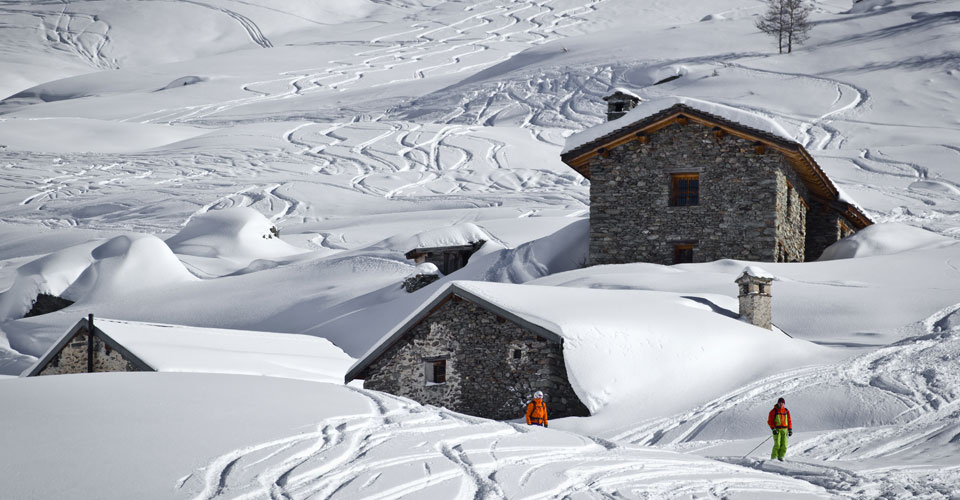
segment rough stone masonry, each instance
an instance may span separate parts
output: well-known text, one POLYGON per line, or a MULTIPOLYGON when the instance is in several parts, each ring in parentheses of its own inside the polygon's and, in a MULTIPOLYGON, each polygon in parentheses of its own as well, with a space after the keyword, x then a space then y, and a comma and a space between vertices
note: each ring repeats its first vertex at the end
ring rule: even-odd
POLYGON ((453 296, 424 320, 414 327, 370 365, 361 376, 365 388, 408 397, 421 403, 444 407, 466 414, 499 420, 520 418, 525 414, 525 404, 536 390, 543 390, 551 417, 590 415, 588 411, 575 394, 568 380, 562 352, 562 344, 545 339, 467 300, 453 296), (433 361, 446 361, 446 380, 442 383, 427 383, 427 373, 433 361))
POLYGON ((694 121, 683 124, 675 123, 648 135, 645 142, 630 141, 590 160, 591 193, 590 220, 590 265, 638 262, 673 264, 675 245, 692 245, 694 263, 726 258, 760 261, 803 261, 816 258, 825 247, 846 235, 842 221, 837 215, 817 205, 811 212, 811 195, 784 155, 730 134, 716 134, 712 128, 694 121), (687 206, 671 206, 672 174, 699 174, 699 204, 687 206))

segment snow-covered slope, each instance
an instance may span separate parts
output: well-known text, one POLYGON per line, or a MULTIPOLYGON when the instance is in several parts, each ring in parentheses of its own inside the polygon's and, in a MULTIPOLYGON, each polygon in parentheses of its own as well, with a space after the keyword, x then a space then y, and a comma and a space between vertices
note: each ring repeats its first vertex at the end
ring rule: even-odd
MULTIPOLYGON (((705 390, 697 401, 739 401, 737 410, 715 411, 715 406, 648 408, 651 421, 592 418, 569 424, 582 432, 715 455, 738 456, 765 426, 744 408, 764 409, 781 389, 813 383, 821 400, 799 391, 788 396, 801 423, 818 425, 817 436, 800 434, 800 452, 820 468, 775 470, 749 461, 739 464, 803 478, 820 486, 796 491, 850 496, 945 495, 958 459, 951 428, 925 423, 924 418, 954 420, 955 380, 934 361, 954 358, 957 320, 960 219, 960 73, 959 0, 815 0, 811 39, 788 55, 777 55, 772 41, 752 25, 764 6, 760 0, 484 0, 352 0, 344 1, 208 0, 164 1, 0 1, 0 319, 0 374, 20 374, 80 317, 89 313, 126 320, 315 335, 327 338, 351 356, 359 356, 447 281, 462 279, 567 288, 556 293, 616 292, 651 296, 655 305, 686 296, 733 300, 735 275, 751 263, 727 261, 670 267, 641 264, 585 268, 589 184, 558 159, 567 137, 603 122, 603 96, 621 87, 653 103, 678 96, 741 109, 804 145, 840 189, 876 221, 903 225, 878 225, 832 248, 821 263, 760 265, 774 275, 774 323, 802 344, 819 343, 847 359, 732 388, 705 390), (470 242, 480 237, 488 241, 464 269, 410 295, 398 285, 417 268, 402 255, 417 245, 470 242), (41 291, 78 301, 60 312, 20 320, 41 291), (849 420, 828 414, 846 396, 883 399, 849 420), (848 457, 871 462, 866 476, 859 473, 848 457), (864 455, 846 455, 838 450, 863 442, 864 455), (677 422, 708 418, 700 432, 677 422), (916 473, 883 472, 903 464, 916 473), (881 422, 876 432, 859 428, 881 422)), ((251 433, 186 457, 158 456, 156 484, 185 477, 222 454, 280 437, 261 419, 251 433)), ((609 493, 606 484, 650 484, 638 490, 656 496, 686 493, 675 478, 631 472, 601 454, 582 465, 592 471, 575 477, 609 493)), ((464 464, 467 497, 478 491, 492 497, 560 494, 569 477, 531 481, 520 471, 521 492, 464 464)), ((352 482, 346 492, 359 496, 414 496, 433 482, 388 480, 396 471, 352 482)), ((224 481, 222 495, 250 491, 259 472, 322 482, 336 478, 247 458, 249 476, 224 481)), ((0 381, 23 389, 7 400, 32 401, 25 393, 68 393, 78 377, 62 381, 0 381)), ((716 496, 782 488, 768 473, 711 491, 716 496)), ((186 495, 217 492, 218 479, 200 475, 184 482, 186 495)), ((444 457, 480 460, 473 447, 437 447, 444 457)), ((27 440, 62 424, 43 420, 18 435, 27 440)), ((395 437, 394 458, 416 448, 405 434, 395 437)), ((32 475, 69 466, 33 462, 32 475)), ((749 381, 753 365, 721 379, 749 381)), ((296 445, 277 454, 293 461, 303 450, 296 445)), ((296 406, 302 395, 293 390, 282 405, 296 406)), ((2 447, 0 461, 20 463, 2 447)), ((741 477, 724 464, 717 474, 741 477)), ((135 430, 112 420, 121 433, 135 430)))
POLYGON ((262 377, 197 374, 99 374, 44 377, 0 382, 0 398, 23 403, 0 411, 0 423, 10 434, 0 455, 0 477, 4 478, 4 494, 14 498, 55 498, 93 492, 101 499, 159 499, 266 498, 270 497, 351 499, 366 498, 548 498, 602 494, 633 498, 676 498, 707 495, 720 490, 727 499, 775 495, 785 498, 820 498, 827 493, 823 488, 702 458, 597 440, 571 433, 477 419, 386 395, 333 385, 262 377), (137 426, 117 427, 118 413, 137 426), (39 423, 46 438, 34 439, 39 423), (83 421, 85 432, 77 432, 75 423, 83 421))

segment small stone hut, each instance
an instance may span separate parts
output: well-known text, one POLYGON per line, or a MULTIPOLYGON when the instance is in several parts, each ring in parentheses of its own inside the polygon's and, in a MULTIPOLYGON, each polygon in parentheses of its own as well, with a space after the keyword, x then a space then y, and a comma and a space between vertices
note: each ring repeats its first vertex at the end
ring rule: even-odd
POLYGON ((111 372, 157 371, 128 350, 122 345, 97 327, 91 315, 77 322, 39 361, 25 376, 111 372))
MULTIPOLYGON (((856 206, 846 200, 806 149, 791 138, 776 122, 747 111, 694 99, 668 98, 642 103, 621 117, 569 137, 560 159, 590 180, 590 265, 642 262, 668 264, 711 261, 724 258, 772 262, 800 262, 817 259, 827 246, 872 223, 856 206)), ((620 114, 608 109, 608 117, 620 114)))
POLYGON ((568 379, 563 352, 563 336, 475 293, 463 282, 453 282, 417 309, 409 319, 392 330, 375 347, 348 370, 344 380, 363 379, 365 388, 411 398, 421 403, 445 407, 458 412, 491 419, 515 419, 523 416, 526 403, 537 389, 544 391, 551 417, 586 416, 589 412, 575 393, 568 379))
POLYGON ((404 255, 408 259, 414 260, 416 264, 433 263, 442 274, 447 275, 464 267, 468 262, 470 257, 484 245, 484 239, 476 242, 464 245, 440 247, 418 248, 409 251, 404 255))

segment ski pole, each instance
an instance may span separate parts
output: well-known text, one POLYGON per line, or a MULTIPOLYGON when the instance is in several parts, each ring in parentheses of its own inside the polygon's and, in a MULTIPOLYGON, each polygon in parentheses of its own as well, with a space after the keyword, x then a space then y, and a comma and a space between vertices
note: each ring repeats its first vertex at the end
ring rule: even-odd
POLYGON ((746 458, 747 456, 751 454, 755 451, 761 446, 769 440, 772 436, 768 436, 766 439, 749 452, 741 458, 746 458))

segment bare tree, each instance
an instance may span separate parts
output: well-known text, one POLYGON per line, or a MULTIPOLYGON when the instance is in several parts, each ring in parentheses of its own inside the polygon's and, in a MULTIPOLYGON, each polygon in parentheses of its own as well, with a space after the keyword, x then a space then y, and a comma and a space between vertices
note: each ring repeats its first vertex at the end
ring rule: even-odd
POLYGON ((777 38, 779 53, 784 53, 785 44, 788 53, 792 52, 793 44, 801 44, 808 39, 811 25, 808 19, 811 9, 806 0, 767 0, 767 9, 755 23, 757 28, 762 32, 777 38))
POLYGON ((786 0, 767 0, 767 9, 755 23, 756 27, 763 33, 776 37, 778 41, 779 54, 783 52, 784 29, 786 14, 786 0))
POLYGON ((787 52, 791 54, 794 42, 799 45, 806 41, 809 37, 809 32, 812 27, 808 19, 811 11, 811 7, 806 0, 783 0, 786 4, 787 21, 786 26, 785 33, 787 37, 787 52))

